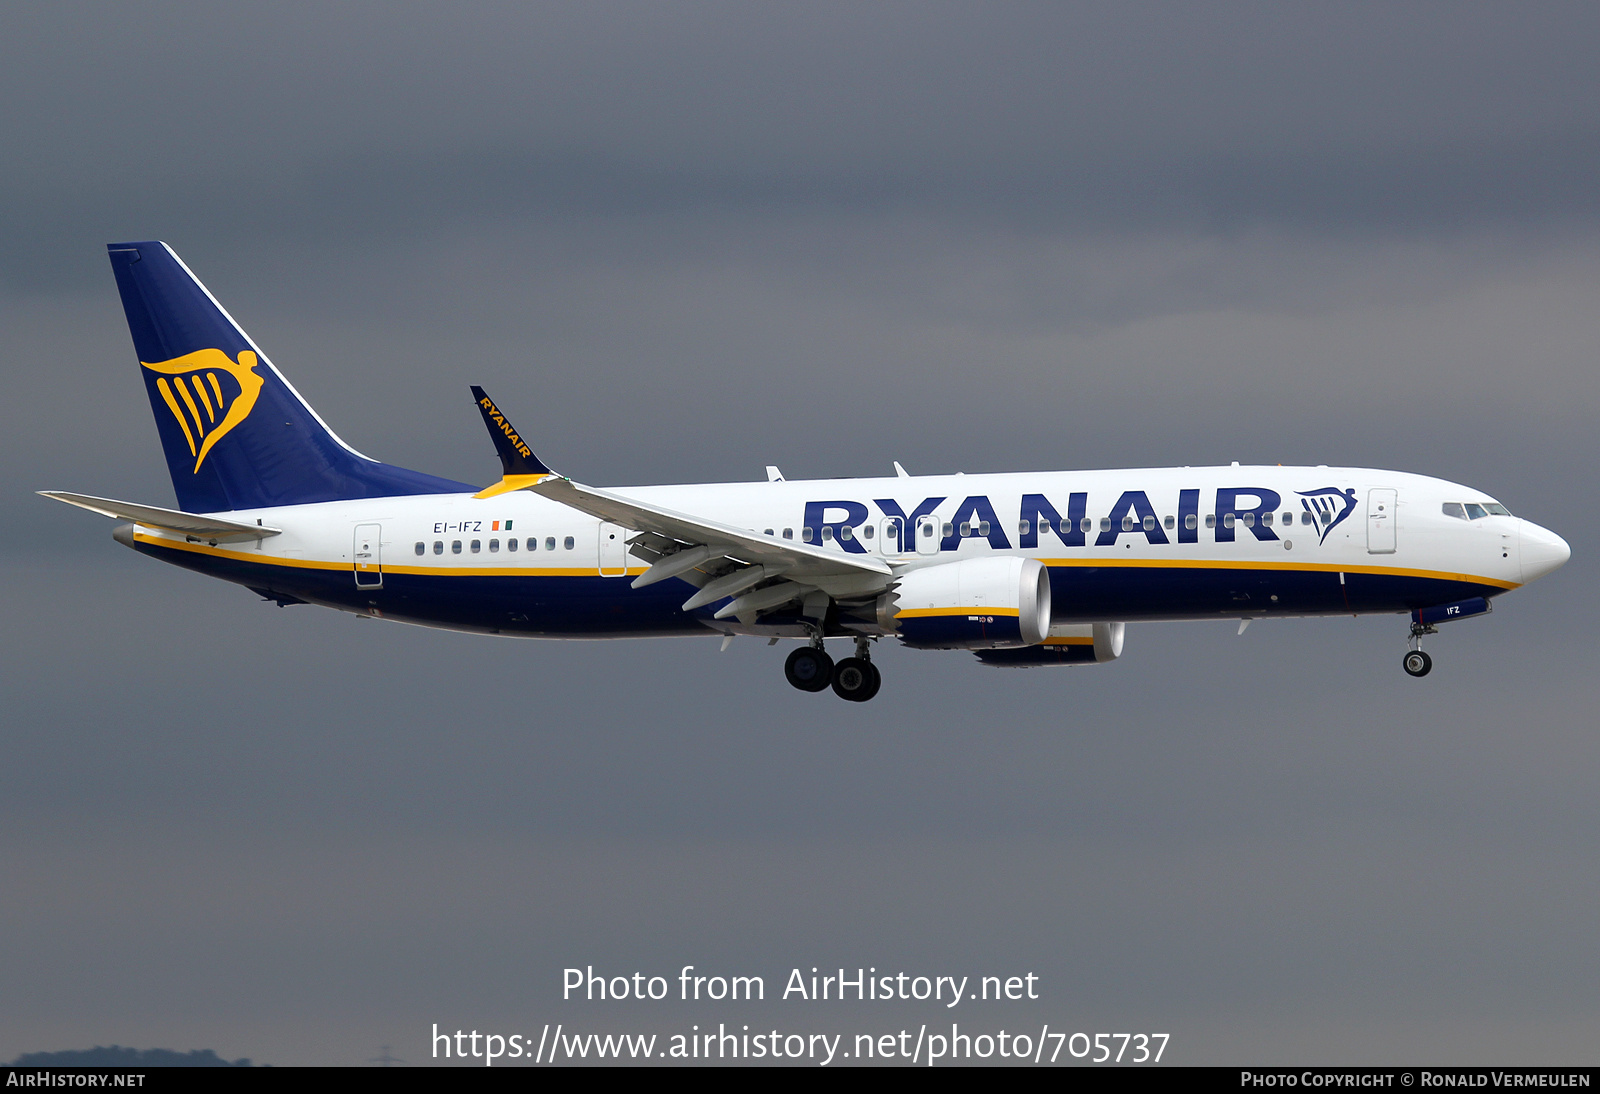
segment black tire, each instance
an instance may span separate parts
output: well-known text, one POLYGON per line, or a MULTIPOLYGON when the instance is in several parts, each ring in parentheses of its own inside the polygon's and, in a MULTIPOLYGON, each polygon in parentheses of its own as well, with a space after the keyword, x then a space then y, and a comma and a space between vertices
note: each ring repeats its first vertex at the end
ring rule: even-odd
POLYGON ((786 678, 792 686, 802 691, 816 692, 826 689, 834 679, 834 665, 831 658, 823 651, 809 647, 802 647, 793 651, 786 660, 784 668, 786 678))
POLYGON ((855 657, 851 657, 838 662, 834 669, 832 684, 834 692, 841 698, 853 702, 866 702, 874 696, 881 685, 881 676, 871 662, 855 657))
POLYGON ((1418 678, 1426 676, 1432 669, 1432 659, 1427 653, 1420 650, 1408 652, 1403 659, 1403 668, 1408 675, 1418 678))
POLYGON ((869 667, 871 668, 872 680, 870 691, 861 701, 865 702, 875 697, 881 688, 882 679, 880 671, 874 665, 869 662, 869 667))

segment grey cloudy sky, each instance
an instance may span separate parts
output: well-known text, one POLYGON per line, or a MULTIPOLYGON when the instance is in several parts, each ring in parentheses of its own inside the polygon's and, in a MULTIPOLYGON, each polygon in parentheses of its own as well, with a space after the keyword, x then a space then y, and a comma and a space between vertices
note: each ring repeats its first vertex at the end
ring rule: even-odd
POLYGON ((6 331, 0 465, 21 519, 5 539, 0 798, 0 1056, 117 1041, 292 1063, 363 1063, 383 1046, 421 1063, 429 1025, 678 1029, 715 1020, 852 1033, 940 1019, 921 1009, 608 1009, 558 1001, 562 967, 760 972, 774 988, 793 965, 1042 975, 1042 1000, 962 1024, 1166 1030, 1179 1062, 1590 1062, 1600 1029, 1593 563, 1600 266, 1600 11, 1592 5, 1386 5, 229 5, 7 7, 0 43, 0 328, 6 331), (1085 671, 996 672, 963 655, 883 650, 884 693, 864 710, 787 688, 776 649, 706 642, 524 643, 443 634, 270 605, 117 548, 106 523, 27 494, 57 487, 170 505, 172 496, 102 247, 107 240, 168 239, 343 437, 377 458, 475 482, 499 474, 465 390, 482 382, 560 469, 593 483, 661 482, 882 473, 897 458, 917 472, 1250 461, 1394 466, 1472 483, 1575 544, 1569 567, 1434 642, 1435 674, 1404 678, 1402 620, 1135 626, 1122 662, 1085 671))

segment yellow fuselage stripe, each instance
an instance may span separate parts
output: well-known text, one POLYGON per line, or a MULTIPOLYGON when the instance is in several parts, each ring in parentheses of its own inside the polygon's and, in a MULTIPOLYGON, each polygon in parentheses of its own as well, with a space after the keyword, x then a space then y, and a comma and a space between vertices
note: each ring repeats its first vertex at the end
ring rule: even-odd
POLYGON ((1421 569, 1328 563, 1275 562, 1267 561, 1187 560, 1064 558, 1040 559, 1044 565, 1051 567, 1107 568, 1114 567, 1138 568, 1254 570, 1338 573, 1417 577, 1473 583, 1511 589, 1520 588, 1520 583, 1470 574, 1421 569))
MULTIPOLYGON (((1491 586, 1509 590, 1520 587, 1519 583, 1476 575, 1430 570, 1325 563, 1233 562, 1218 560, 1173 561, 1130 559, 1057 559, 1041 559, 1049 567, 1259 570, 1364 574, 1429 578, 1491 586)), ((236 550, 136 533, 136 541, 160 547, 257 564, 321 570, 353 570, 351 562, 297 559, 236 550)), ((462 576, 586 576, 600 573, 596 567, 487 567, 398 565, 383 563, 382 570, 399 574, 462 576)), ((912 609, 898 614, 998 614, 1017 615, 1019 610, 989 607, 940 609, 912 609)), ((628 567, 628 577, 644 573, 647 567, 628 567)))

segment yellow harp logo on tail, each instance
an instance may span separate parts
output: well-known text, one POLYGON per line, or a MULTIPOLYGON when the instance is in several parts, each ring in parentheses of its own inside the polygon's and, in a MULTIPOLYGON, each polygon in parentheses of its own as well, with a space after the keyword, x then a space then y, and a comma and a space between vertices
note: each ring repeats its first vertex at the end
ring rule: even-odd
POLYGON ((254 371, 258 363, 256 354, 248 350, 241 351, 237 363, 220 350, 213 347, 159 363, 141 362, 143 367, 161 375, 156 380, 157 389, 179 425, 195 458, 194 473, 198 472, 211 447, 250 415, 264 382, 254 371))

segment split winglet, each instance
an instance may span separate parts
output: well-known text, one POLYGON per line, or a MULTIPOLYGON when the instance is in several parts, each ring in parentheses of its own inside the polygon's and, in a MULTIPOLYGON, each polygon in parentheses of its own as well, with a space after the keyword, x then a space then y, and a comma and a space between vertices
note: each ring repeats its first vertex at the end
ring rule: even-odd
POLYGON ((503 476, 501 481, 475 494, 475 498, 486 498, 532 486, 554 473, 539 460, 499 408, 480 386, 472 385, 471 391, 502 462, 503 476))

